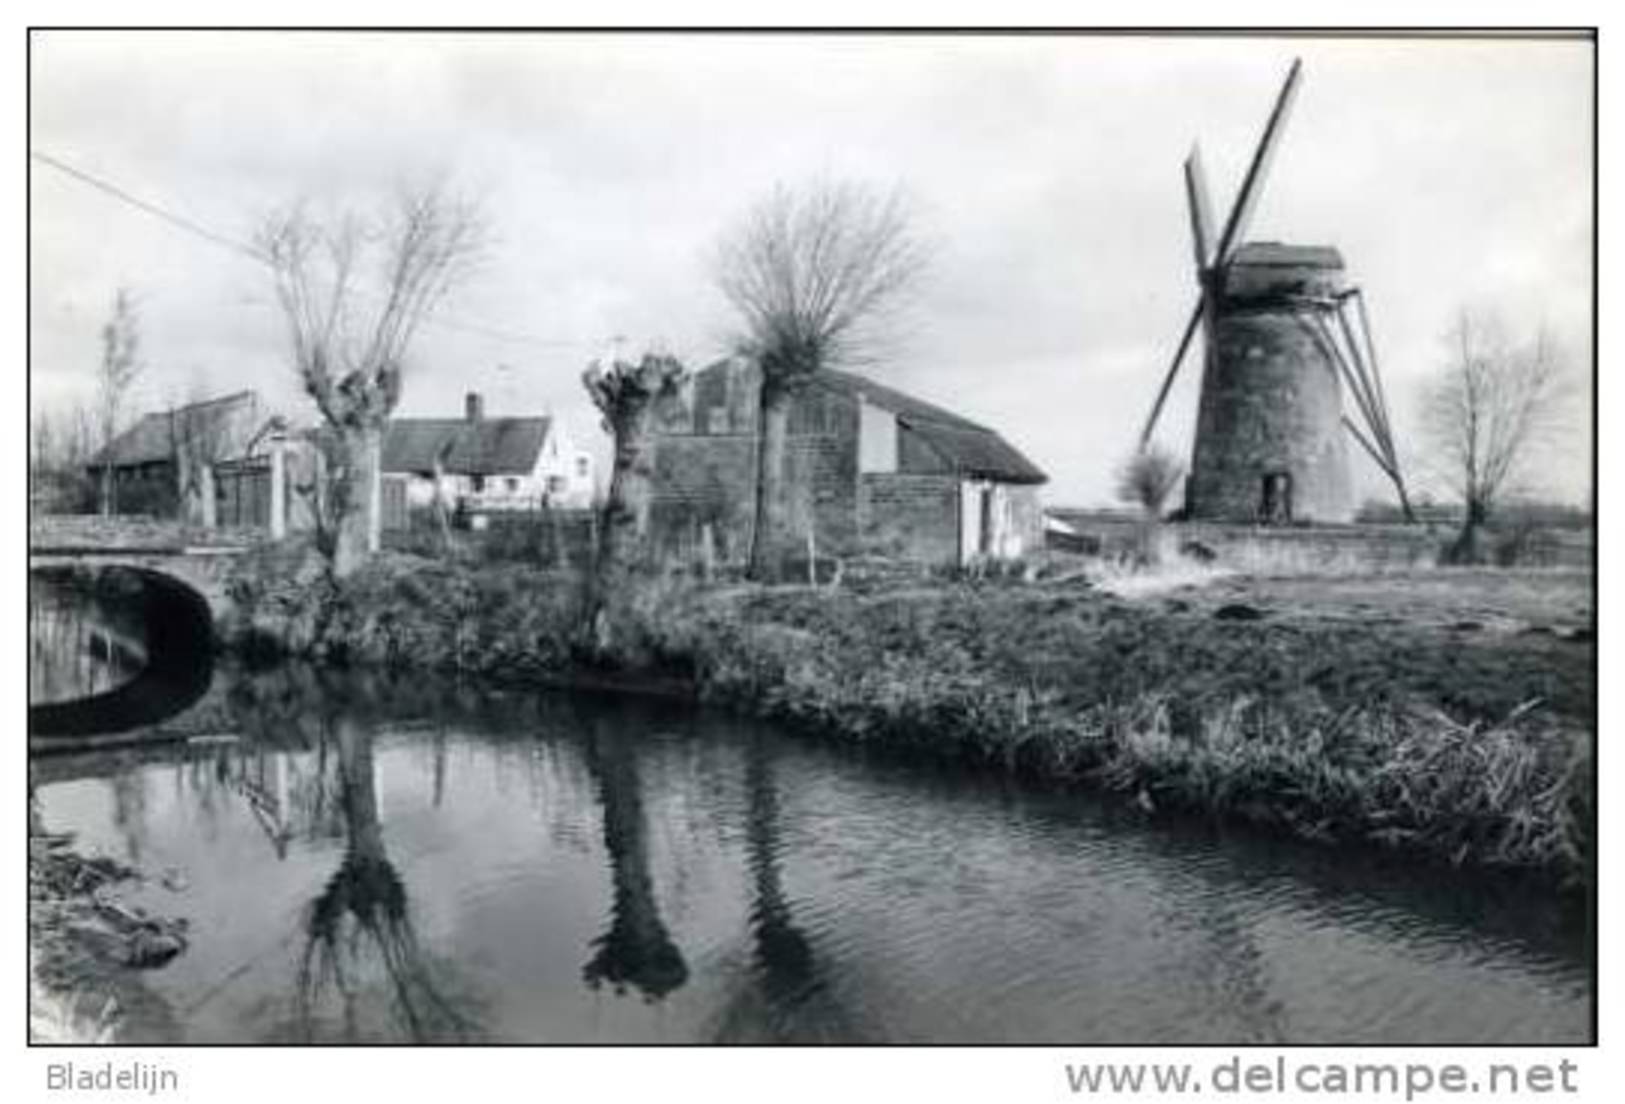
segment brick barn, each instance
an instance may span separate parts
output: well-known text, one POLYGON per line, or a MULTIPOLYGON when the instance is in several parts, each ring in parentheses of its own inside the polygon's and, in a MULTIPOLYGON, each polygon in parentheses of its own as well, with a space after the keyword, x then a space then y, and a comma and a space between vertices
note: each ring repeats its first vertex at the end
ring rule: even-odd
MULTIPOLYGON (((875 556, 938 564, 966 565, 981 560, 1015 558, 1042 546, 1042 518, 1036 490, 1047 476, 996 432, 949 411, 852 373, 825 369, 791 401, 786 455, 789 514, 795 533, 811 533, 819 559, 875 556)), ((747 557, 754 505, 759 372, 749 360, 722 359, 696 374, 681 399, 664 410, 655 449, 655 486, 650 526, 657 551, 667 557, 696 555, 707 531, 719 562, 738 562, 747 557)))

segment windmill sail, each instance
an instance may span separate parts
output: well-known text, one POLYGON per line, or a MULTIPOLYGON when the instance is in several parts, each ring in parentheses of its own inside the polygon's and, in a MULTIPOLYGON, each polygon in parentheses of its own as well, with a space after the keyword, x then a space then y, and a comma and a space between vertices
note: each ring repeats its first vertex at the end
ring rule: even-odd
POLYGON ((1194 146, 1184 165, 1184 171, 1193 243, 1193 251, 1198 273, 1205 271, 1213 261, 1212 249, 1214 222, 1199 146, 1194 146))
POLYGON ((1214 264, 1223 265, 1229 261, 1234 250, 1243 238, 1257 204, 1264 180, 1279 144, 1281 133, 1295 98, 1301 75, 1302 59, 1294 59, 1258 145, 1219 242, 1214 264))
POLYGON ((1143 427, 1138 447, 1143 451, 1149 441, 1180 365, 1203 316, 1205 296, 1199 295, 1170 365, 1163 379, 1151 411, 1143 427))
MULTIPOLYGON (((1199 149, 1194 147, 1185 164, 1185 179, 1198 275, 1202 278, 1208 268, 1220 269, 1229 261, 1251 217, 1296 93, 1301 73, 1301 59, 1294 59, 1265 127, 1245 178, 1229 213, 1223 232, 1216 245, 1210 244, 1213 222, 1199 149)), ((1139 447, 1143 450, 1149 441, 1173 383, 1204 313, 1207 290, 1204 277, 1203 288, 1160 386, 1154 404, 1141 433, 1139 447)))

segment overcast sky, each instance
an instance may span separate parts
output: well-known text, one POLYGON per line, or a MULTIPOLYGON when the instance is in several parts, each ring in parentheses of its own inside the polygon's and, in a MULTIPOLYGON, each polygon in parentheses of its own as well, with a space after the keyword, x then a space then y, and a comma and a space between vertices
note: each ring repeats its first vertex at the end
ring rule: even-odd
MULTIPOLYGON (((1195 293, 1179 165, 1199 137, 1218 208, 1226 210, 1292 56, 1304 57, 1304 83, 1251 228, 1252 239, 1335 244, 1367 296, 1403 449, 1419 449, 1411 416, 1417 385, 1441 360, 1440 334, 1463 305, 1500 310, 1516 329, 1551 326, 1589 385, 1592 280, 1592 54, 1587 42, 1035 37, 358 35, 52 32, 33 36, 30 145, 224 235, 247 240, 266 211, 293 200, 373 209, 401 182, 444 176, 483 204, 494 238, 480 269, 443 307, 462 326, 426 328, 415 347, 402 413, 455 414, 466 389, 485 391, 490 414, 556 413, 583 439, 599 436, 578 377, 592 357, 658 345, 698 367, 726 351, 732 320, 711 278, 716 238, 773 184, 847 178, 906 189, 935 259, 894 350, 871 375, 996 427, 1051 475, 1050 504, 1109 504, 1113 468, 1130 450, 1195 293)), ((38 162, 31 162, 31 388, 37 408, 91 395, 100 324, 119 285, 139 295, 147 369, 136 401, 144 408, 249 385, 304 420, 313 416, 294 384, 266 271, 38 162)), ((1589 397, 1577 406, 1567 454, 1549 466, 1544 489, 1577 500, 1589 495, 1589 397)), ((1158 437, 1187 452, 1199 374, 1190 358, 1158 437)), ((1362 488, 1380 494, 1381 478, 1359 457, 1362 488)))

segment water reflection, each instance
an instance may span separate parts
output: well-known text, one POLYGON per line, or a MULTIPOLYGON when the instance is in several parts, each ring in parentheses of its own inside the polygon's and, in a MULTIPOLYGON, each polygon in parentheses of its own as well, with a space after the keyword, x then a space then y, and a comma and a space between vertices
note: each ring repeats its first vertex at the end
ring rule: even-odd
POLYGON ((179 1011, 177 1024, 149 1024, 151 1041, 402 1040, 825 1042, 916 1040, 1099 1042, 1583 1041, 1589 1030, 1590 991, 1583 929, 1540 888, 1274 842, 1177 822, 1149 823, 1114 806, 810 746, 758 726, 679 711, 556 696, 490 692, 421 675, 395 679, 290 666, 266 672, 223 671, 196 727, 209 739, 120 753, 37 760, 33 766, 46 826, 186 874, 190 890, 159 908, 193 917, 193 946, 148 981, 179 1011))
POLYGON ((353 720, 331 716, 323 727, 324 745, 329 735, 337 749, 337 780, 345 835, 342 861, 308 908, 305 922, 305 942, 297 977, 297 1017, 307 1042, 321 1037, 319 1007, 329 989, 339 998, 345 1041, 358 1041, 357 1004, 362 992, 361 978, 372 960, 383 968, 391 1013, 407 1038, 415 1042, 469 1037, 474 1027, 441 991, 415 931, 406 886, 386 852, 379 812, 372 734, 353 720))
POLYGON ((125 842, 125 859, 131 864, 139 867, 144 860, 148 830, 146 814, 148 777, 140 774, 127 774, 115 778, 112 783, 114 802, 114 821, 121 831, 125 842))
POLYGON ((584 980, 595 989, 608 982, 618 995, 633 986, 649 1001, 657 1001, 686 983, 689 968, 661 917, 650 866, 648 831, 634 737, 612 717, 597 716, 587 720, 586 762, 602 807, 604 848, 611 868, 612 902, 608 929, 593 941, 595 952, 582 970, 584 980))
POLYGON ((31 705, 65 701, 105 693, 133 679, 145 665, 145 637, 138 618, 122 617, 117 595, 68 573, 31 572, 29 578, 29 701, 31 705))
POLYGON ((203 597, 176 581, 136 569, 107 567, 92 569, 52 568, 30 572, 30 688, 29 735, 33 738, 105 736, 156 724, 194 705, 210 689, 213 663, 212 618, 203 597))
POLYGON ((874 1032, 862 1030, 823 976, 811 939, 795 922, 781 872, 785 852, 780 831, 780 800, 772 759, 764 739, 753 739, 745 749, 746 858, 751 892, 748 918, 752 942, 750 968, 736 976, 711 1032, 714 1042, 826 1042, 877 1041, 874 1032))

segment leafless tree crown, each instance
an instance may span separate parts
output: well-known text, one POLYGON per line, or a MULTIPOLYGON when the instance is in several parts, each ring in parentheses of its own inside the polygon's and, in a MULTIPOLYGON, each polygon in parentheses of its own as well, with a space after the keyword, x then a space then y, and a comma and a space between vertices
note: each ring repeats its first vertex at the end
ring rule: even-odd
POLYGON ((605 430, 615 434, 629 412, 640 412, 651 403, 677 394, 685 376, 685 369, 677 357, 648 352, 638 362, 616 360, 606 369, 599 360, 592 362, 582 375, 583 384, 594 404, 603 415, 605 430))
POLYGON ((1470 515, 1483 517, 1535 457, 1535 451, 1553 431, 1570 391, 1563 360, 1552 337, 1543 328, 1525 344, 1511 341, 1501 320, 1461 311, 1448 333, 1449 360, 1423 395, 1422 414, 1424 428, 1450 478, 1454 480, 1470 515))
POLYGON ((99 427, 102 447, 106 447, 117 433, 126 395, 141 371, 139 355, 139 321, 133 297, 127 288, 121 288, 116 292, 111 315, 101 328, 101 343, 102 351, 97 380, 99 427))
POLYGON ((1177 485, 1184 472, 1183 465, 1173 453, 1153 445, 1134 454, 1118 471, 1117 493, 1120 499, 1139 506, 1153 517, 1160 516, 1167 499, 1177 485))
POLYGON ((857 184, 825 184, 800 192, 780 186, 754 208, 721 244, 717 264, 717 284, 744 320, 746 348, 760 359, 765 374, 795 374, 860 358, 873 335, 873 325, 920 275, 927 255, 912 230, 908 210, 901 193, 880 194, 857 184))
POLYGON ((415 332, 449 289, 465 275, 483 244, 483 224, 476 208, 435 189, 400 193, 394 211, 377 221, 351 212, 324 221, 313 218, 302 204, 268 218, 258 234, 258 245, 274 276, 278 298, 292 339, 294 360, 302 382, 328 423, 342 429, 381 425, 399 400, 405 356, 415 332))

